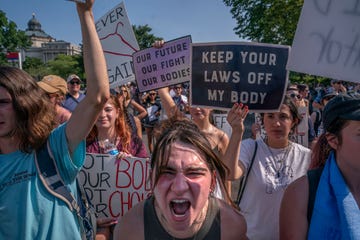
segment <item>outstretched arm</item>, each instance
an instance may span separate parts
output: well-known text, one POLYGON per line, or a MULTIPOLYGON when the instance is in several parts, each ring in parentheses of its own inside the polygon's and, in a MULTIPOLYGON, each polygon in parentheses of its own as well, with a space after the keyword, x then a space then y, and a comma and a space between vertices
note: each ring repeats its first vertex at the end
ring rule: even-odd
POLYGON ((239 162, 240 148, 242 139, 245 128, 243 122, 246 117, 248 113, 248 107, 242 104, 235 103, 232 108, 229 112, 227 118, 228 122, 232 128, 232 133, 230 137, 229 143, 223 158, 224 163, 228 167, 230 171, 228 176, 228 180, 234 180, 239 178, 243 175, 244 167, 240 161, 239 162))
POLYGON ((98 115, 110 96, 109 89, 109 85, 106 64, 101 44, 96 31, 92 9, 95 0, 86 0, 86 3, 76 3, 81 26, 83 43, 83 53, 85 71, 87 79, 87 93, 85 98, 78 105, 68 122, 66 129, 66 134, 68 141, 69 152, 73 152, 78 145, 88 134, 96 120, 98 115))

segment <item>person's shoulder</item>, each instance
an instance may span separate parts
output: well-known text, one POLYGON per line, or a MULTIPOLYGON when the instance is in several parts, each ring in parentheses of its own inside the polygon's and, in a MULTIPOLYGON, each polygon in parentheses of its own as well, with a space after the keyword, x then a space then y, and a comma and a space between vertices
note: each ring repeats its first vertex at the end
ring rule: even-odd
POLYGON ((311 149, 308 148, 300 144, 293 142, 292 143, 294 147, 294 148, 303 153, 307 154, 311 154, 311 149))
POLYGON ((217 200, 220 211, 221 221, 221 225, 222 239, 244 239, 246 235, 246 231, 247 227, 246 222, 244 217, 239 211, 222 200, 218 199, 217 200))
POLYGON ((142 201, 129 210, 120 220, 118 224, 116 226, 114 232, 114 240, 117 239, 122 239, 125 235, 127 239, 140 240, 144 239, 144 219, 143 221, 144 203, 146 201, 142 201))

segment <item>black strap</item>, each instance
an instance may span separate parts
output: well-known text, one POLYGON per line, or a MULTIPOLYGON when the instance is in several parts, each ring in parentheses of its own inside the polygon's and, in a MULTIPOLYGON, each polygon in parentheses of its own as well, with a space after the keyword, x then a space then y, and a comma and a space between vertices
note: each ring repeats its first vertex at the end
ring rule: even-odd
POLYGON ((236 202, 234 203, 237 205, 239 205, 245 189, 248 177, 249 174, 252 168, 256 154, 258 145, 257 141, 255 139, 255 147, 253 155, 248 169, 246 173, 242 178, 240 182, 239 189, 236 202))
POLYGON ((80 217, 80 208, 75 198, 71 192, 65 184, 59 173, 48 142, 47 143, 43 145, 40 149, 36 151, 35 157, 35 161, 40 180, 41 180, 44 186, 51 194, 60 199, 67 204, 70 210, 75 212, 80 217))
POLYGON ((309 184, 309 191, 308 202, 307 217, 309 225, 311 220, 313 210, 316 197, 317 190, 322 172, 323 171, 323 167, 319 168, 307 171, 307 175, 309 184))

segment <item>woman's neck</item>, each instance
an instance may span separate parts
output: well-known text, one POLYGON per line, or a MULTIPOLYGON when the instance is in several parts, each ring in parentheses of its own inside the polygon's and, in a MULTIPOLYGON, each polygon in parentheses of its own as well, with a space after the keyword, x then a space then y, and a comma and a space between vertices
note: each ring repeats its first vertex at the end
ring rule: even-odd
POLYGON ((111 128, 107 129, 98 129, 98 137, 97 135, 98 140, 102 141, 103 140, 108 139, 112 142, 114 142, 115 138, 116 138, 116 134, 114 130, 112 129, 114 128, 111 128))
POLYGON ((0 154, 6 154, 14 152, 18 150, 19 150, 19 143, 20 143, 19 139, 18 139, 14 137, 9 137, 8 136, 0 138, 0 154))
POLYGON ((288 146, 289 144, 289 140, 287 139, 282 139, 276 140, 267 138, 266 141, 265 141, 268 146, 272 148, 284 148, 288 146))
POLYGON ((200 130, 205 132, 210 131, 213 129, 213 125, 208 121, 204 120, 199 120, 201 121, 194 121, 196 125, 197 125, 200 130))

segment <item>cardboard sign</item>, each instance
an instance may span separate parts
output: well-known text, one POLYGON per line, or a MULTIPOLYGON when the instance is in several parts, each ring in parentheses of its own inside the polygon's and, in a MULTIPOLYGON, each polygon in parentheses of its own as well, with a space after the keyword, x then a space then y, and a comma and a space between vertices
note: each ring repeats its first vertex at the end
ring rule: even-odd
POLYGON ((226 133, 228 137, 230 137, 232 132, 232 129, 230 125, 227 120, 227 113, 225 114, 220 114, 216 113, 218 114, 212 114, 214 123, 214 125, 218 128, 222 130, 226 133))
POLYGON ((191 101, 192 105, 209 107, 223 109, 230 109, 236 101, 248 105, 249 109, 255 112, 266 112, 278 110, 283 99, 288 77, 288 73, 285 69, 290 47, 286 46, 266 44, 244 43, 206 43, 202 44, 192 44, 192 53, 191 58, 192 64, 191 101))
POLYGON ((354 82, 360 82, 360 53, 359 49, 360 45, 360 30, 359 26, 360 18, 360 13, 359 0, 338 1, 326 0, 305 0, 296 32, 287 68, 294 71, 354 82))
POLYGON ((114 156, 106 154, 92 154, 88 153, 83 168, 78 175, 79 183, 83 185, 86 192, 95 208, 97 214, 101 217, 109 217, 120 218, 130 209, 135 205, 146 198, 150 190, 150 186, 148 180, 149 177, 150 163, 148 159, 132 157, 116 160, 114 156))
POLYGON ((140 92, 148 91, 188 81, 190 80, 190 54, 191 36, 187 36, 185 37, 166 42, 162 48, 150 48, 136 52, 133 56, 133 61, 137 84, 140 92))
POLYGON ((95 23, 97 32, 100 39, 106 60, 109 78, 110 88, 114 88, 117 86, 122 85, 130 81, 135 81, 135 76, 133 72, 132 59, 132 54, 139 49, 139 47, 125 9, 124 3, 122 2, 107 13, 95 23))

